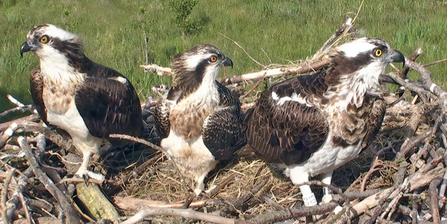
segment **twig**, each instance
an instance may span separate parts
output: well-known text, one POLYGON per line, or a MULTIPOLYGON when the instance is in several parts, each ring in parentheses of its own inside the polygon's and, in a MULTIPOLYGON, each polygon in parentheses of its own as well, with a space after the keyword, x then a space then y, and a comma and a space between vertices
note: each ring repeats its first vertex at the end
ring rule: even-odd
POLYGON ((31 104, 27 105, 25 105, 16 107, 5 111, 1 113, 0 114, 0 120, 4 117, 8 115, 17 111, 26 112, 26 111, 30 111, 34 110, 34 106, 31 104))
POLYGON ((12 123, 9 128, 4 131, 0 137, 0 148, 1 148, 5 145, 7 140, 11 137, 18 128, 19 127, 17 123, 12 123))
POLYGON ((231 213, 241 209, 245 203, 261 190, 267 183, 268 181, 268 179, 264 179, 262 180, 254 186, 250 192, 237 199, 232 205, 233 206, 226 207, 228 208, 227 211, 224 212, 229 213, 231 213))
POLYGON ((28 116, 27 116, 14 120, 2 123, 0 123, 0 132, 2 132, 8 128, 9 128, 11 124, 15 123, 28 122, 35 122, 39 119, 39 115, 37 114, 32 114, 28 116))
POLYGON ((19 107, 25 107, 25 105, 13 97, 12 95, 8 94, 7 93, 7 97, 10 102, 18 106, 19 107))
POLYGON ((246 223, 255 223, 259 224, 264 223, 269 223, 280 222, 288 219, 313 215, 325 214, 334 210, 338 205, 337 203, 332 201, 326 204, 308 207, 295 208, 289 209, 274 212, 269 212, 265 214, 259 215, 247 221, 246 223))
POLYGON ((252 91, 254 91, 263 80, 264 79, 259 79, 245 94, 244 92, 244 96, 243 94, 240 98, 244 98, 248 96, 252 91))
POLYGON ((321 47, 312 57, 312 60, 314 60, 318 58, 327 53, 327 49, 328 49, 333 46, 332 45, 333 41, 340 36, 345 33, 346 32, 344 32, 346 28, 349 28, 349 31, 354 30, 356 29, 352 26, 352 21, 353 21, 348 15, 346 19, 346 20, 342 25, 321 47))
POLYGON ((109 138, 115 138, 128 140, 139 143, 143 144, 152 148, 160 152, 165 153, 166 153, 164 149, 159 146, 156 145, 150 142, 140 138, 131 136, 130 135, 120 134, 111 134, 110 133, 109 138))
POLYGON ((1 207, 2 207, 1 211, 3 222, 4 223, 6 224, 9 223, 9 220, 6 212, 8 208, 7 207, 6 205, 8 192, 9 185, 11 181, 13 175, 15 171, 15 168, 9 170, 6 178, 4 182, 3 187, 1 193, 1 207))
POLYGON ((329 64, 330 59, 324 59, 310 64, 305 64, 299 67, 279 68, 271 69, 267 69, 262 71, 251 73, 244 74, 239 76, 234 76, 225 80, 221 81, 222 84, 227 85, 231 84, 244 82, 248 81, 252 81, 264 78, 270 78, 295 74, 302 74, 314 71, 319 69, 329 64))
POLYGON ((80 178, 65 178, 56 183, 56 185, 60 185, 68 182, 73 183, 83 183, 87 182, 88 183, 92 183, 96 184, 101 185, 105 182, 107 182, 107 180, 99 180, 93 179, 91 178, 87 180, 80 178))
POLYGON ((230 224, 235 223, 235 220, 227 218, 209 214, 198 212, 192 210, 186 209, 164 208, 148 208, 142 210, 133 216, 122 223, 123 224, 133 224, 138 222, 149 216, 161 215, 178 216, 185 218, 202 220, 209 222, 223 224, 230 224))
POLYGON ((377 156, 376 156, 372 165, 370 168, 370 169, 365 175, 363 178, 361 185, 360 190, 362 193, 365 189, 366 183, 369 178, 369 176, 373 174, 375 172, 381 169, 375 167, 380 166, 383 164, 381 160, 379 160, 377 156))
MULTIPOLYGON (((422 48, 419 48, 415 50, 412 54, 410 58, 411 61, 415 61, 423 52, 422 48)), ((401 76, 399 77, 404 78, 408 75, 407 74, 410 70, 411 69, 407 66, 406 66, 402 69, 401 76)))
POLYGON ((27 220, 30 224, 33 224, 34 222, 31 218, 30 213, 29 215, 29 211, 26 200, 24 199, 23 194, 22 192, 19 192, 19 198, 21 202, 23 209, 25 212, 25 216, 27 220))
POLYGON ((231 41, 244 51, 245 54, 254 62, 260 66, 264 68, 266 66, 260 63, 252 57, 251 56, 244 48, 235 41, 230 38, 227 36, 219 32, 219 34, 231 41))
POLYGON ((226 186, 230 183, 237 177, 241 174, 238 173, 234 173, 225 179, 210 191, 209 190, 208 195, 211 199, 212 198, 218 194, 220 190, 226 186))
POLYGON ((431 128, 425 132, 424 133, 407 140, 401 147, 400 153, 399 151, 396 156, 396 160, 398 160, 405 157, 408 152, 414 147, 426 138, 432 136, 434 128, 431 128))
POLYGON ((63 193, 58 189, 47 175, 41 170, 39 165, 36 159, 33 154, 29 145, 26 141, 24 137, 20 136, 18 139, 19 144, 22 149, 26 154, 29 164, 37 178, 42 182, 47 190, 53 195, 60 205, 66 217, 68 223, 82 223, 76 211, 66 197, 64 193, 63 193))
MULTIPOLYGON (((439 191, 438 195, 441 197, 443 197, 445 195, 447 180, 447 170, 444 174, 441 185, 439 189, 439 191)), ((439 207, 442 208, 444 206, 445 202, 441 201, 439 203, 439 207)))
POLYGON ((438 185, 440 184, 442 180, 441 177, 439 177, 432 180, 429 186, 430 207, 431 213, 433 217, 432 217, 434 224, 440 224, 441 222, 439 211, 438 197, 437 190, 438 185))
POLYGON ((132 176, 138 176, 142 172, 149 166, 157 161, 163 157, 165 155, 162 153, 158 153, 150 159, 146 161, 142 164, 127 174, 123 180, 123 184, 128 183, 132 176))
POLYGON ((28 183, 27 179, 32 176, 34 175, 34 174, 31 168, 27 168, 21 175, 18 179, 18 182, 15 188, 15 190, 13 194, 7 202, 7 207, 10 207, 7 211, 7 216, 10 220, 13 216, 14 212, 15 211, 20 200, 19 197, 19 193, 23 191, 28 183))
POLYGON ((144 68, 144 72, 153 73, 155 73, 159 75, 160 76, 171 76, 172 74, 172 69, 167 67, 162 67, 156 64, 147 64, 145 65, 140 65, 140 67, 144 68))
POLYGON ((60 147, 64 149, 69 150, 72 146, 71 142, 69 141, 68 141, 59 134, 52 131, 48 128, 44 127, 40 124, 28 121, 22 121, 17 123, 19 129, 23 129, 24 132, 36 132, 44 134, 47 139, 48 139, 60 147))
POLYGON ((419 194, 419 190, 415 190, 413 193, 413 198, 412 211, 411 215, 412 219, 412 224, 417 224, 418 218, 417 220, 418 214, 418 204, 417 200, 415 200, 417 195, 419 194))
POLYGON ((421 66, 426 67, 437 64, 444 62, 446 62, 447 61, 447 57, 446 59, 443 59, 429 63, 428 63, 421 66))

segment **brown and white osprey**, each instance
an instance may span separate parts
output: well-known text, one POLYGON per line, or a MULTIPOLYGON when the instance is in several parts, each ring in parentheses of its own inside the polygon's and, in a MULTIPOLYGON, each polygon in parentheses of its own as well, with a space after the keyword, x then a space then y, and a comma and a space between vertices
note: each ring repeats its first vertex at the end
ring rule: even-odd
POLYGON ((89 159, 93 153, 97 153, 98 149, 105 139, 108 139, 109 134, 118 133, 137 136, 141 133, 143 124, 139 99, 130 81, 120 73, 112 69, 96 63, 87 58, 82 51, 79 37, 51 24, 37 26, 30 30, 20 52, 34 51, 40 59, 40 65, 31 72, 30 80, 32 97, 37 110, 42 120, 48 125, 56 127, 65 131, 72 137, 73 145, 83 153, 83 162, 76 175, 83 177, 86 175, 95 179, 104 179, 103 176, 87 170, 89 159))
MULTIPOLYGON (((331 184, 332 171, 358 156, 361 151, 367 147, 379 130, 385 113, 386 105, 382 97, 378 84, 379 75, 384 74, 386 66, 391 62, 404 62, 404 57, 399 51, 392 49, 388 43, 381 39, 369 38, 361 38, 337 47, 330 56, 332 63, 324 70, 311 75, 301 76, 278 83, 263 91, 255 106, 247 115, 247 142, 261 158, 270 163, 277 163, 286 168, 285 173, 296 186, 308 181, 310 177, 322 175, 324 183, 331 184)), ((303 195, 303 200, 306 206, 316 205, 317 202, 313 193, 308 185, 302 185, 300 189, 303 195)), ((329 191, 325 188, 324 204, 332 199, 329 191)))
POLYGON ((166 98, 159 101, 155 110, 155 116, 156 126, 162 139, 161 147, 165 149, 170 158, 175 162, 183 175, 196 181, 197 185, 194 191, 198 196, 204 189, 204 179, 209 172, 214 169, 218 161, 230 159, 235 151, 245 144, 245 136, 243 128, 243 119, 239 99, 224 86, 215 80, 222 66, 233 66, 231 59, 223 55, 221 51, 212 45, 199 45, 174 57, 172 86, 166 98))

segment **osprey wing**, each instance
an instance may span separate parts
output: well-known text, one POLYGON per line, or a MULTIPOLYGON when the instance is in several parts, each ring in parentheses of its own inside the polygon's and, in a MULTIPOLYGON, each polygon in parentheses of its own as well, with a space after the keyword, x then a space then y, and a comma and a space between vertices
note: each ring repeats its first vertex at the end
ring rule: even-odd
POLYGON ((96 137, 107 138, 109 134, 115 133, 120 134, 127 134, 133 136, 139 136, 142 130, 143 126, 140 102, 138 97, 131 83, 125 77, 121 76, 105 78, 92 76, 87 76, 83 84, 79 86, 76 92, 75 101, 77 108, 91 134, 96 137))
POLYGON ((170 132, 170 122, 169 118, 170 112, 172 108, 176 103, 180 96, 181 96, 182 92, 181 90, 173 88, 172 87, 169 91, 166 99, 160 99, 157 104, 155 108, 155 125, 159 133, 161 139, 168 137, 170 132))
POLYGON ((220 99, 220 105, 222 108, 208 116, 205 121, 203 127, 202 138, 205 145, 217 160, 223 160, 231 158, 236 150, 238 150, 246 144, 244 123, 239 100, 231 91, 216 81, 218 88, 220 99))
POLYGON ((368 124, 367 128, 367 132, 364 139, 363 138, 362 147, 364 149, 366 149, 373 140, 379 131, 381 127, 385 115, 386 109, 386 103, 383 98, 376 96, 377 97, 371 97, 373 98, 370 100, 374 100, 371 111, 370 111, 367 119, 370 120, 366 123, 368 124))
POLYGON ((267 90, 262 93, 255 106, 248 113, 246 117, 247 123, 247 140, 249 144, 255 151, 258 156, 269 162, 283 162, 287 165, 294 164, 298 164, 306 160, 316 151, 320 148, 326 139, 329 131, 329 127, 325 116, 319 109, 314 106, 310 106, 297 100, 290 96, 305 95, 310 92, 317 93, 324 92, 318 87, 308 85, 310 81, 315 81, 317 77, 307 76, 303 76, 280 83, 267 90), (273 99, 272 94, 279 98, 273 99), (280 102, 287 98, 291 99, 280 102))
POLYGON ((45 107, 43 99, 43 77, 41 74, 40 66, 35 67, 30 74, 30 89, 31 95, 37 111, 43 122, 48 126, 49 124, 47 120, 46 110, 45 107))

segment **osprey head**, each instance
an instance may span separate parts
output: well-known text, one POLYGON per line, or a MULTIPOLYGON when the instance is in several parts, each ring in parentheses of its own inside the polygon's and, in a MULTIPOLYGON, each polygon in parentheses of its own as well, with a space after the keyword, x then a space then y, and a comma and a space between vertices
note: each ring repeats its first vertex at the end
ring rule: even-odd
POLYGON ((54 25, 50 24, 45 24, 34 27, 30 30, 27 35, 27 40, 21 45, 20 53, 23 58, 23 52, 34 51, 41 59, 46 60, 44 59, 56 60, 61 57, 65 58, 70 56, 68 55, 75 55, 82 54, 81 47, 81 43, 79 37, 76 35, 68 32, 54 25))
POLYGON ((217 77, 222 66, 229 66, 233 67, 233 63, 231 59, 225 56, 219 49, 214 46, 210 45, 201 44, 187 51, 174 56, 173 67, 173 86, 178 85, 194 88, 200 85, 200 83, 213 83, 217 77))
POLYGON ((405 59, 401 52, 393 49, 386 41, 375 38, 360 38, 336 47, 334 52, 331 54, 332 62, 335 68, 333 73, 338 76, 338 79, 343 79, 345 80, 350 79, 351 84, 355 83, 358 86, 363 86, 367 89, 372 88, 378 84, 379 75, 384 74, 388 64, 392 62, 400 62, 405 63, 405 59))

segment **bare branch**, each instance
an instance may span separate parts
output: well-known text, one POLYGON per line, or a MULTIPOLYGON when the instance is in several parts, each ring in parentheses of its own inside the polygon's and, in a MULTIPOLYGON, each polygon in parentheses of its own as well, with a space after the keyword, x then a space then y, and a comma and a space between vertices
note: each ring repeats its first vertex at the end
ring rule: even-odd
POLYGON ((202 220, 204 221, 221 224, 231 224, 236 223, 235 220, 210 214, 198 212, 192 210, 186 209, 164 208, 149 208, 142 210, 133 216, 122 223, 123 224, 133 224, 138 222, 149 216, 161 215, 178 216, 185 218, 202 220))

